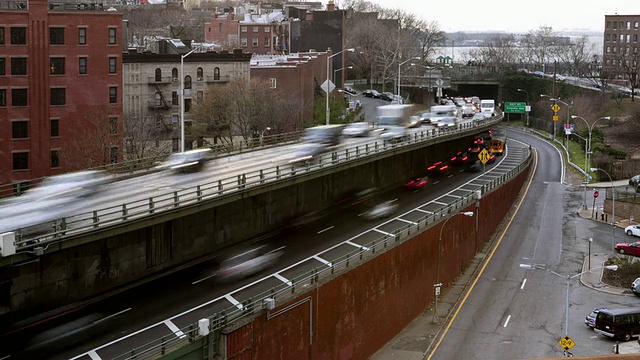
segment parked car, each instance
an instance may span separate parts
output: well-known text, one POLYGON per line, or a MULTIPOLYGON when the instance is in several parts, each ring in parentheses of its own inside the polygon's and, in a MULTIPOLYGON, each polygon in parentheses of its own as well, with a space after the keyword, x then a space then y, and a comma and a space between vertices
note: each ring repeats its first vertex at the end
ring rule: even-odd
POLYGON ((208 148, 201 149, 197 149, 183 152, 171 154, 165 163, 159 166, 160 169, 166 169, 174 172, 175 173, 183 173, 196 172, 201 170, 206 162, 212 157, 212 151, 208 148))
POLYGON ((394 99, 395 95, 393 93, 389 92, 384 92, 380 94, 380 99, 388 101, 392 101, 394 99))
POLYGON ((372 89, 368 89, 363 92, 363 94, 365 97, 374 98, 380 98, 381 94, 377 91, 372 89))
POLYGON ((354 123, 350 123, 343 129, 342 134, 349 137, 364 137, 369 136, 371 130, 369 123, 365 122, 358 122, 354 123))
POLYGON ((345 87, 344 90, 346 93, 353 95, 356 95, 357 93, 358 92, 354 89, 350 87, 345 87))
POLYGON ((422 177, 417 177, 411 180, 405 184, 405 188, 415 191, 419 190, 425 187, 428 183, 428 178, 429 177, 426 176, 422 177))
POLYGON ((627 226, 624 230, 625 233, 630 236, 636 236, 640 237, 640 225, 629 225, 631 226, 627 226))
POLYGON ((615 245, 615 251, 616 251, 621 254, 635 256, 640 256, 640 242, 634 242, 632 243, 620 243, 615 245))
POLYGON ((629 185, 636 187, 638 187, 640 184, 640 175, 635 175, 629 179, 629 185))
POLYGON ((601 310, 605 310, 607 308, 597 308, 593 310, 586 316, 585 321, 585 325, 593 329, 595 327, 595 323, 597 315, 601 310))
POLYGON ((632 292, 636 295, 640 295, 640 278, 636 278, 632 283, 631 288, 632 292))

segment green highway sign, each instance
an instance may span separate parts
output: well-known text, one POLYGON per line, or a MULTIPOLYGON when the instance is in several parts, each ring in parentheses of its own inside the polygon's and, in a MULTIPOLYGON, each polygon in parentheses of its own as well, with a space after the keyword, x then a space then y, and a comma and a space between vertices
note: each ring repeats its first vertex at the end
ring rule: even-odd
POLYGON ((504 112, 507 113, 525 113, 526 111, 526 103, 524 102, 505 102, 505 108, 504 112))

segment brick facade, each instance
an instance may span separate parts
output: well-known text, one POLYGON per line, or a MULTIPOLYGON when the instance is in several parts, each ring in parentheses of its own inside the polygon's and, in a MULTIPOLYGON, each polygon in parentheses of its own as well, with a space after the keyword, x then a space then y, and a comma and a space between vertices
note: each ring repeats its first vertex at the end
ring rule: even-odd
POLYGON ((249 52, 257 54, 281 54, 288 53, 290 37, 288 21, 270 21, 268 14, 258 15, 244 14, 243 20, 236 19, 234 13, 218 14, 214 12, 211 16, 211 21, 205 23, 205 42, 220 44, 226 49, 233 48, 240 48, 245 52, 249 52))
POLYGON ((17 10, 0 10, 0 112, 0 185, 22 180, 28 180, 121 160, 122 127, 122 13, 102 11, 97 4, 48 4, 46 0, 30 0, 17 10))
POLYGON ((632 81, 637 84, 633 88, 638 88, 638 80, 637 73, 640 66, 640 52, 639 48, 640 34, 640 15, 605 15, 605 23, 603 57, 603 65, 607 73, 613 81, 621 85, 629 86, 632 81))

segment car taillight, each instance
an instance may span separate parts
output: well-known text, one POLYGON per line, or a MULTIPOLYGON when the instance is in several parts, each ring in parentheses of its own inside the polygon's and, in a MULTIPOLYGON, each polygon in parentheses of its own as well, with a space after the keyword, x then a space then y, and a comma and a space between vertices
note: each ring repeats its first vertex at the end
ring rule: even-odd
POLYGON ((440 168, 441 171, 445 170, 450 166, 447 165, 445 165, 441 167, 440 168))

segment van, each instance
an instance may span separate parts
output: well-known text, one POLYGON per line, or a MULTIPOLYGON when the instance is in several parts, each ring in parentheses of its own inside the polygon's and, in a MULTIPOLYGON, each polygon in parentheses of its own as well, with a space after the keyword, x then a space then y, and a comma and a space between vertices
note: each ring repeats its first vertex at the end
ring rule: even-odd
POLYGON ((605 336, 617 339, 621 339, 628 342, 633 337, 638 337, 640 334, 640 308, 625 308, 621 309, 603 309, 597 314, 594 331, 605 336))
POLYGON ((481 100, 480 103, 480 107, 481 113, 485 114, 486 115, 495 116, 495 101, 492 99, 488 100, 481 100))
POLYGON ((430 123, 440 126, 442 126, 438 123, 454 123, 457 118, 457 109, 455 105, 435 105, 430 107, 430 123))
POLYGON ((305 129, 304 135, 303 142, 308 143, 314 143, 323 145, 328 147, 331 146, 335 146, 340 144, 342 137, 343 125, 324 125, 312 127, 305 129))
POLYGON ((377 114, 376 121, 379 128, 383 129, 380 137, 386 142, 396 142, 408 139, 409 135, 407 127, 411 126, 411 114, 413 113, 414 109, 412 105, 405 105, 396 104, 392 105, 377 106, 377 114))

